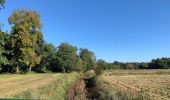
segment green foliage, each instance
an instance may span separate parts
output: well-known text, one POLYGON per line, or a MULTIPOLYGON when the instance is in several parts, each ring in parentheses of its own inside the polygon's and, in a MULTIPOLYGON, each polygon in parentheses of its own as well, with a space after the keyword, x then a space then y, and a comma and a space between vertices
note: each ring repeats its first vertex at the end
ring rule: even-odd
POLYGON ((8 60, 6 56, 5 55, 6 51, 5 53, 5 47, 6 41, 5 40, 6 36, 4 32, 1 31, 1 25, 0 28, 0 73, 2 70, 4 65, 5 66, 7 63, 8 65, 8 60))
POLYGON ((103 69, 97 68, 95 69, 95 73, 98 75, 102 74, 103 71, 101 70, 103 69))
POLYGON ((61 43, 61 44, 58 48, 58 50, 56 54, 57 56, 56 60, 58 64, 58 66, 57 66, 59 70, 66 72, 69 72, 74 70, 75 68, 76 65, 77 67, 77 60, 78 62, 77 58, 78 60, 77 53, 77 48, 68 44, 69 43, 61 43))
POLYGON ((138 68, 141 69, 148 69, 148 63, 141 62, 143 63, 140 63, 138 68))
POLYGON ((39 14, 37 12, 28 10, 16 10, 14 11, 13 12, 11 16, 10 16, 8 20, 9 22, 9 24, 11 24, 18 28, 22 26, 26 29, 26 30, 31 32, 32 31, 36 31, 41 29, 42 25, 41 23, 39 14))
POLYGON ((107 69, 148 69, 148 63, 142 62, 141 63, 135 62, 130 62, 132 63, 128 62, 125 62, 127 63, 121 62, 116 61, 112 63, 107 63, 107 69))
POLYGON ((84 71, 83 66, 83 62, 81 58, 77 56, 75 60, 75 64, 73 69, 74 71, 83 72, 84 71))
POLYGON ((41 32, 41 23, 39 14, 33 11, 25 10, 17 10, 12 13, 12 14, 9 18, 9 24, 13 25, 12 26, 12 31, 10 39, 11 39, 11 45, 13 52, 12 52, 13 54, 11 59, 14 66, 16 66, 16 72, 18 72, 20 68, 21 69, 29 69, 30 72, 31 70, 31 68, 35 66, 35 65, 40 63, 41 59, 40 51, 39 53, 40 45, 43 45, 43 38, 41 32), (24 67, 26 68, 23 68, 24 67))
POLYGON ((80 58, 82 59, 83 63, 83 67, 85 71, 87 71, 95 68, 96 62, 96 58, 94 53, 93 52, 88 50, 89 49, 80 49, 80 58))
POLYGON ((108 66, 107 62, 101 59, 97 61, 97 68, 99 69, 106 70, 107 68, 107 64, 108 66))
POLYGON ((170 67, 170 58, 156 58, 158 59, 153 59, 149 64, 149 68, 154 69, 169 69, 170 67))
MULTIPOLYGON (((94 53, 91 51, 87 49, 82 49, 78 52, 76 47, 71 45, 67 43, 62 43, 57 48, 53 45, 52 44, 44 43, 43 35, 42 34, 41 30, 42 26, 40 18, 40 16, 37 12, 28 10, 15 10, 9 18, 8 20, 10 25, 12 26, 12 30, 10 34, 3 32, 2 31, 0 27, 0 72, 6 72, 13 73, 20 72, 24 73, 33 70, 39 72, 46 72, 50 71, 55 72, 63 72, 80 71, 84 72, 90 70, 95 70, 96 73, 99 74, 104 70, 111 69, 169 69, 170 63, 170 58, 163 58, 153 59, 150 63, 140 62, 142 63, 134 62, 127 62, 125 63, 116 61, 112 63, 109 63, 101 59, 96 62, 96 58, 94 53)), ((0 7, 4 6, 5 0, 0 0, 0 7)))
POLYGON ((36 71, 41 72, 45 72, 51 70, 49 69, 56 66, 55 60, 56 56, 55 58, 56 54, 56 47, 52 44, 47 44, 47 42, 44 46, 43 50, 41 63, 36 67, 36 71))
POLYGON ((120 62, 116 61, 112 63, 108 63, 102 60, 98 60, 97 64, 97 68, 100 69, 104 69, 102 70, 109 69, 169 69, 170 67, 169 68, 170 64, 170 58, 156 58, 158 59, 153 59, 152 61, 148 63, 144 62, 139 63, 137 62, 129 62, 123 63, 125 62, 120 62))
POLYGON ((57 72, 65 72, 63 71, 67 72, 76 71, 80 72, 86 70, 83 67, 83 60, 78 56, 77 52, 77 48, 67 43, 62 43, 57 47, 59 48, 54 48, 56 47, 51 44, 45 44, 42 57, 42 61, 41 61, 40 65, 37 66, 36 70, 39 72, 44 72, 48 71, 57 72))

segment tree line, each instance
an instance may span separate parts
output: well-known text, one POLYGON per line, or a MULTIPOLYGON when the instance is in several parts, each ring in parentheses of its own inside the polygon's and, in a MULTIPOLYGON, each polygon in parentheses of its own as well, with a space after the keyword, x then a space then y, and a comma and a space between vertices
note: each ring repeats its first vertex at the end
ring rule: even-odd
POLYGON ((115 61, 111 63, 109 63, 101 59, 97 61, 97 65, 100 69, 104 70, 113 69, 170 69, 170 58, 162 57, 163 58, 152 59, 151 62, 121 62, 115 61))
POLYGON ((0 71, 1 73, 5 72, 12 73, 26 72, 30 72, 33 70, 39 72, 44 72, 48 71, 57 72, 66 71, 64 72, 77 71, 85 71, 91 69, 94 65, 96 60, 95 56, 93 52, 86 49, 81 48, 77 54, 78 48, 67 43, 61 43, 61 45, 57 47, 56 48, 53 44, 49 44, 44 41, 42 31, 42 24, 40 19, 40 15, 37 12, 28 10, 16 10, 9 16, 8 21, 11 26, 11 30, 12 30, 10 33, 2 31, 2 26, 4 25, 1 25, 0 32, 0 38, 1 36, 0 43, 0 71))
MULTIPOLYGON (((44 40, 42 32, 42 24, 40 19, 40 15, 37 12, 29 10, 16 10, 9 16, 8 21, 11 26, 11 32, 6 32, 2 31, 3 24, 0 25, 0 73, 24 73, 33 71, 40 72, 60 72, 83 71, 87 71, 93 69, 100 69, 104 70, 109 69, 160 69, 170 68, 170 58, 161 58, 155 59, 148 63, 142 62, 144 63, 125 63, 116 61, 112 63, 109 63, 103 60, 96 60, 95 54, 91 51, 85 48, 80 48, 80 49, 75 46, 73 46, 68 43, 62 43, 57 47, 56 47, 52 44, 46 43, 44 40)), ((0 5, 2 1, 2 7, 4 4, 4 0, 0 0, 0 5)))

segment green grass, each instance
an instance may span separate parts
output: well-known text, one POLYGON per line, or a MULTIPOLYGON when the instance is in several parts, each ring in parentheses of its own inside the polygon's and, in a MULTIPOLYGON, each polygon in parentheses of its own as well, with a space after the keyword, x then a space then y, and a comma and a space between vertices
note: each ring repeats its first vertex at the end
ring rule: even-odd
MULTIPOLYGON (((2 79, 5 78, 9 78, 16 77, 14 78, 19 77, 32 76, 37 76, 35 75, 39 76, 37 75, 43 75, 45 73, 38 73, 30 72, 32 73, 22 74, 0 74, 0 78, 2 79)), ((50 74, 50 73, 49 72, 49 74, 50 74)))
POLYGON ((68 89, 74 85, 79 79, 80 78, 80 74, 79 74, 75 72, 71 73, 68 73, 64 75, 59 79, 42 87, 40 87, 34 90, 28 90, 21 93, 15 95, 15 98, 20 99, 43 99, 58 100, 64 100, 68 89))

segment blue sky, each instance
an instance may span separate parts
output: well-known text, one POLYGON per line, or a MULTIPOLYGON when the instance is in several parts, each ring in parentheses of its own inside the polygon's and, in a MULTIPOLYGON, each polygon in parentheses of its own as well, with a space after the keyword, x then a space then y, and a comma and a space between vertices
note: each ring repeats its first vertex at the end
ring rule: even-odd
POLYGON ((101 58, 106 60, 110 62, 115 61, 121 61, 125 62, 130 61, 130 62, 137 61, 149 61, 154 58, 163 57, 170 57, 170 1, 168 0, 6 0, 5 9, 0 10, 0 23, 4 23, 3 30, 10 30, 10 26, 8 24, 8 17, 12 12, 13 10, 22 9, 27 9, 34 10, 40 13, 43 26, 43 32, 45 40, 49 43, 53 43, 56 47, 62 42, 67 42, 78 47, 87 48, 95 52, 97 59, 101 58))

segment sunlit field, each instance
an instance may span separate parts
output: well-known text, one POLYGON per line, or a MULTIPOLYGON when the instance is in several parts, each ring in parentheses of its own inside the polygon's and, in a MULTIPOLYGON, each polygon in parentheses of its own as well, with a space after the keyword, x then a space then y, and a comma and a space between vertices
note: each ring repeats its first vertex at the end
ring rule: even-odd
POLYGON ((123 2, 119 0, 40 0, 0 0, 0 100, 170 100, 170 32, 170 0, 124 0, 123 2))
POLYGON ((31 99, 54 99, 52 98, 64 99, 68 86, 75 83, 79 75, 77 73, 63 74, 59 73, 57 74, 36 74, 18 75, 0 75, 0 98, 12 98, 31 99))
POLYGON ((132 99, 135 98, 140 99, 140 98, 144 99, 163 100, 169 100, 170 98, 170 70, 113 70, 109 71, 104 71, 104 73, 100 76, 100 80, 104 81, 102 82, 107 84, 104 85, 110 89, 105 90, 109 92, 110 92, 113 97, 114 98, 118 97, 120 100, 120 98, 124 98, 128 99, 128 98, 132 99))

